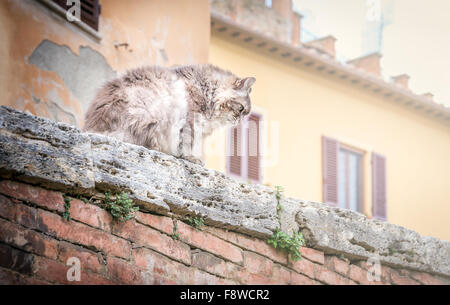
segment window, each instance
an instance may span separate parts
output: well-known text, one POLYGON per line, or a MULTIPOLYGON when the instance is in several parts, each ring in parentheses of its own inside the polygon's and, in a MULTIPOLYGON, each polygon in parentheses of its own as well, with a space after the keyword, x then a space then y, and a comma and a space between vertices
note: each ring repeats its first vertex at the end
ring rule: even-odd
POLYGON ((227 172, 232 176, 238 177, 242 179, 257 182, 261 182, 261 115, 254 113, 252 113, 238 126, 230 130, 228 138, 227 167, 227 172))
POLYGON ((362 211, 362 154, 340 147, 338 155, 338 207, 349 209, 355 211, 362 211))
MULTIPOLYGON (((98 32, 99 29, 99 18, 101 11, 101 5, 99 4, 99 0, 80 0, 81 9, 80 16, 81 21, 91 28, 98 32)), ((67 5, 68 0, 52 0, 50 1, 56 4, 63 9, 67 10, 75 4, 67 5)), ((69 1, 69 3, 73 3, 75 1, 69 1)))
POLYGON ((272 8, 272 0, 265 0, 265 6, 271 8, 272 8))
MULTIPOLYGON (((345 145, 332 138, 322 137, 322 144, 323 180, 323 201, 331 205, 356 211, 363 212, 363 166, 364 152, 355 149, 345 145)), ((386 197, 386 157, 372 152, 372 205, 373 217, 382 220, 386 220, 386 208, 387 204, 386 197)))

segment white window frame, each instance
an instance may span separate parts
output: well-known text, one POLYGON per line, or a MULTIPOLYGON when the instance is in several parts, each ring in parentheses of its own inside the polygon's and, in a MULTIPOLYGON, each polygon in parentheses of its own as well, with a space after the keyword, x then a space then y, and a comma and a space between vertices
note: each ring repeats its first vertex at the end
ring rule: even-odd
POLYGON ((227 128, 226 145, 226 171, 228 175, 241 181, 256 183, 262 183, 262 154, 263 126, 263 117, 260 112, 252 111, 249 115, 244 118, 242 122, 241 135, 241 175, 236 175, 235 173, 231 173, 230 168, 231 147, 232 137, 232 132, 234 128, 227 128), (258 158, 259 164, 258 163, 259 170, 259 176, 257 180, 248 177, 248 119, 251 115, 257 116, 259 119, 259 133, 258 131, 259 139, 258 144, 259 160, 258 158))
MULTIPOLYGON (((359 169, 358 176, 358 201, 356 210, 351 209, 349 205, 348 192, 348 180, 346 180, 346 191, 345 189, 346 196, 345 205, 345 209, 357 212, 364 213, 364 158, 365 152, 361 150, 354 148, 344 144, 345 143, 338 142, 339 147, 338 148, 338 154, 337 158, 339 158, 339 153, 344 150, 348 162, 348 155, 349 153, 357 155, 360 158, 358 168, 359 169)), ((339 167, 342 166, 338 161, 338 189, 339 187, 340 178, 339 175, 339 167)), ((349 179, 349 174, 350 173, 346 172, 346 179, 349 179)), ((339 197, 337 206, 340 207, 339 197)), ((345 164, 348 166, 348 163, 345 164)), ((340 190, 337 192, 340 193, 340 190)))

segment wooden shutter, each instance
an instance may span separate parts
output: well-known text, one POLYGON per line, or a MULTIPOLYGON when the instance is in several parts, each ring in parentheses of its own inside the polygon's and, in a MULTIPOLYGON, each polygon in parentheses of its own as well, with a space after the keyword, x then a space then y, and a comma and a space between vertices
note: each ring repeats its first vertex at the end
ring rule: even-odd
POLYGON ((247 168, 248 174, 248 178, 256 181, 260 181, 260 121, 260 117, 252 113, 248 118, 248 122, 247 153, 248 158, 247 162, 248 166, 247 168))
MULTIPOLYGON (((83 22, 98 32, 99 26, 99 16, 101 11, 101 7, 98 0, 80 0, 81 8, 81 13, 80 17, 83 22)), ((70 6, 67 5, 67 0, 51 0, 55 3, 61 7, 65 10, 68 10, 70 6)))
POLYGON ((229 161, 229 172, 235 175, 242 176, 242 148, 241 150, 242 144, 242 126, 240 125, 231 130, 230 141, 229 145, 230 145, 229 152, 230 150, 229 161))
POLYGON ((383 156, 376 153, 372 153, 372 184, 373 204, 373 216, 381 220, 386 220, 387 218, 386 206, 387 202, 386 197, 386 158, 383 156))
POLYGON ((322 147, 323 169, 323 198, 324 202, 332 205, 337 206, 338 202, 338 160, 339 144, 337 140, 326 137, 322 137, 322 147))

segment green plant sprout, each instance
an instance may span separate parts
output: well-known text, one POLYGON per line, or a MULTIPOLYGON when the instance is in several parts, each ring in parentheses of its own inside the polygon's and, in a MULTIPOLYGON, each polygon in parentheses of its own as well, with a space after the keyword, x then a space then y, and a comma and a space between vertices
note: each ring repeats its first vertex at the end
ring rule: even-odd
POLYGON ((108 211, 113 217, 121 222, 124 222, 134 217, 134 215, 140 208, 135 205, 133 200, 129 199, 128 194, 122 192, 118 195, 112 196, 110 192, 105 192, 105 198, 101 204, 102 208, 108 211))
POLYGON ((193 227, 194 227, 196 231, 198 231, 200 227, 204 226, 204 222, 203 218, 199 217, 191 217, 187 219, 188 224, 193 227))

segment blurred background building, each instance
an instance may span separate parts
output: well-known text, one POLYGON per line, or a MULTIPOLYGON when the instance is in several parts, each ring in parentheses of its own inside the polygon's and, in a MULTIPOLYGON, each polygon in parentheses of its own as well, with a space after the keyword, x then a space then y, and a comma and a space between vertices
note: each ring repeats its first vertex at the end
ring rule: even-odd
MULTIPOLYGON (((84 114, 98 87, 105 81, 130 68, 151 64, 170 66, 176 64, 211 63, 230 70, 240 76, 254 76, 257 80, 252 93, 253 112, 242 125, 234 129, 218 131, 205 144, 206 166, 226 173, 242 181, 284 187, 287 195, 350 209, 416 230, 421 233, 450 240, 450 228, 448 221, 450 214, 450 109, 434 101, 432 93, 416 94, 409 85, 410 77, 402 71, 389 78, 382 67, 383 36, 393 21, 393 1, 359 1, 359 8, 367 18, 361 22, 359 56, 341 53, 337 43, 341 38, 331 31, 327 33, 304 27, 302 22, 321 24, 318 11, 307 11, 308 0, 179 0, 175 1, 153 0, 81 0, 81 22, 68 22, 66 1, 52 0, 5 0, 0 2, 0 97, 1 104, 82 127, 84 114)), ((441 82, 441 74, 430 73, 429 78, 441 82)), ((404 50, 405 57, 416 50, 409 48, 404 50)), ((343 1, 334 1, 334 5, 345 5, 343 1)))

